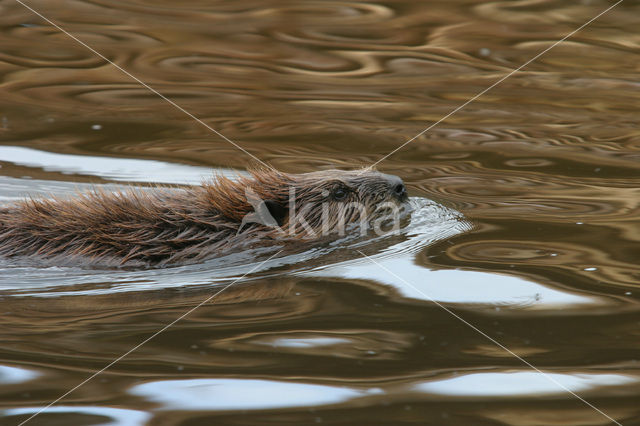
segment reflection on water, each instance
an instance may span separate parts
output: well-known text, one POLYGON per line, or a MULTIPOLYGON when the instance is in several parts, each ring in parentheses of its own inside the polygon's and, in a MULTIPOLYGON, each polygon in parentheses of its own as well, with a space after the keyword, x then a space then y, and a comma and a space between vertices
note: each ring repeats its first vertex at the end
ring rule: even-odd
MULTIPOLYGON (((638 130, 638 4, 627 0, 380 164, 381 170, 403 176, 418 207, 402 235, 393 238, 350 240, 291 252, 227 290, 36 418, 44 424, 335 424, 405 423, 513 425, 610 424, 610 420, 561 389, 573 390, 624 425, 638 423, 638 385, 640 137, 638 130), (442 304, 549 375, 545 379, 432 302, 442 304), (360 250, 394 274, 360 258, 360 250)), ((27 3, 261 159, 288 172, 368 166, 612 4, 603 0, 570 2, 555 0, 362 3, 346 2, 169 2, 160 0, 55 2, 34 0, 27 3)), ((97 185, 195 184, 212 173, 241 173, 253 164, 247 156, 15 2, 3 1, 0 10, 0 203, 31 195, 65 195, 97 185)), ((246 257, 152 271, 107 271, 0 264, 0 395, 1 425, 20 422, 254 266, 257 254, 245 253, 246 257)))
POLYGON ((25 369, 6 366, 0 366, 0 384, 11 384, 25 382, 33 379, 39 376, 39 374, 35 372, 25 369))
POLYGON ((361 260, 358 265, 332 267, 333 276, 342 276, 352 279, 366 279, 375 280, 398 288, 399 293, 405 296, 419 299, 461 304, 486 304, 497 309, 516 306, 520 309, 555 309, 583 305, 591 309, 593 304, 606 303, 603 299, 581 295, 572 294, 566 291, 558 291, 517 277, 471 271, 459 271, 445 270, 433 271, 417 267, 411 264, 410 259, 402 258, 393 258, 389 260, 377 261, 389 271, 403 271, 397 275, 388 273, 372 268, 370 263, 361 260))
POLYGON ((563 393, 569 390, 577 392, 609 386, 638 384, 638 378, 612 374, 542 374, 532 371, 497 373, 475 373, 436 382, 428 382, 416 386, 416 390, 424 392, 451 395, 485 397, 491 397, 495 396, 510 397, 523 395, 548 394, 554 394, 563 393))
MULTIPOLYGON (((45 172, 59 172, 67 174, 90 176, 96 176, 106 180, 136 182, 151 182, 181 184, 199 184, 205 179, 210 178, 212 173, 211 169, 202 167, 190 167, 166 162, 152 161, 144 161, 133 159, 122 159, 50 153, 28 148, 12 146, 0 146, 0 161, 14 165, 41 169, 45 172)), ((215 169, 219 175, 234 176, 235 174, 229 170, 221 169, 215 169)))
POLYGON ((132 388, 131 393, 161 404, 163 409, 194 410, 230 410, 265 409, 332 404, 344 401, 359 396, 364 393, 345 388, 317 385, 288 383, 260 380, 242 380, 226 379, 208 380, 201 379, 197 380, 166 381, 162 382, 149 382, 132 388))
MULTIPOLYGON (((131 426, 144 425, 152 417, 147 412, 107 407, 64 406, 56 406, 48 409, 46 415, 49 422, 54 422, 58 421, 64 424, 116 425, 121 426, 131 426)), ((13 408, 4 411, 4 415, 8 421, 14 421, 19 422, 24 421, 30 416, 38 412, 41 407, 25 407, 23 408, 13 408)))

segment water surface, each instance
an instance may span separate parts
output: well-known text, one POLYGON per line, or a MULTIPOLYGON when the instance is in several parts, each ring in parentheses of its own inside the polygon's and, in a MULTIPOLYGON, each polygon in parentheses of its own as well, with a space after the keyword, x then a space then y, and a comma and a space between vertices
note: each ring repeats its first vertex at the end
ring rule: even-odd
MULTIPOLYGON (((640 138, 637 109, 640 104, 638 3, 626 1, 378 165, 379 170, 402 176, 419 208, 401 236, 311 248, 261 266, 252 258, 146 271, 129 271, 0 264, 0 424, 16 425, 252 268, 258 269, 33 419, 30 424, 134 425, 259 424, 374 424, 573 425, 640 424, 640 271, 639 262, 640 138)), ((72 1, 33 0, 28 4, 265 162, 289 173, 370 165, 614 3, 603 1, 320 2, 72 1)), ((27 195, 67 195, 96 186, 197 184, 213 172, 233 176, 255 166, 257 162, 13 0, 0 1, 0 203, 9 203, 27 195)))

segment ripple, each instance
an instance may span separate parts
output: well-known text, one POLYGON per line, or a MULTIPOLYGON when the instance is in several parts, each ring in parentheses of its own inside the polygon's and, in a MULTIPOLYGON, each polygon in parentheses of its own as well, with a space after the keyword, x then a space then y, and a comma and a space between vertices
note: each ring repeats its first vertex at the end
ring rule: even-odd
POLYGON ((30 49, 21 44, 11 47, 4 47, 2 52, 0 52, 0 61, 10 64, 22 67, 37 68, 62 67, 69 68, 95 68, 104 65, 104 61, 90 52, 74 46, 66 46, 53 50, 44 50, 34 45, 30 49))
POLYGON ((533 168, 542 167, 546 167, 554 165, 552 161, 542 158, 523 158, 519 159, 513 159, 505 161, 504 164, 508 166, 514 167, 533 168))
POLYGON ((506 226, 487 227, 481 237, 458 242, 446 249, 446 255, 436 262, 452 262, 457 265, 468 265, 474 269, 481 269, 517 271, 538 281, 566 288, 577 287, 587 288, 591 292, 608 287, 612 289, 619 288, 612 293, 618 297, 628 290, 636 291, 638 274, 633 255, 637 247, 640 236, 637 232, 637 221, 623 224, 616 227, 584 224, 580 222, 574 223, 572 227, 564 225, 539 224, 533 228, 514 220, 510 227, 506 226), (617 240, 616 248, 601 244, 602 241, 617 240), (573 277, 570 283, 565 282, 568 276, 573 277), (625 235, 627 229, 633 231, 625 235), (618 232, 625 236, 619 237, 618 232))
POLYGON ((410 333, 404 333, 396 331, 391 332, 372 329, 354 329, 335 332, 328 330, 320 330, 313 332, 296 332, 284 333, 280 332, 243 334, 232 339, 228 339, 223 343, 211 341, 210 348, 222 350, 223 346, 239 352, 248 353, 261 353, 266 349, 279 354, 293 354, 315 356, 326 356, 338 359, 353 359, 374 358, 378 360, 389 360, 400 359, 404 351, 409 350, 412 346, 415 336, 410 333))

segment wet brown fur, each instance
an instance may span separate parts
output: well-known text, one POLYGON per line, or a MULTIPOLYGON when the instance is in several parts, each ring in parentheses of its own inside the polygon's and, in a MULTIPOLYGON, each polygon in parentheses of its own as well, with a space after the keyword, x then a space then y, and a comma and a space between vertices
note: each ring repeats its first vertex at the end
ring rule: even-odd
MULTIPOLYGON (((307 219, 312 226, 319 226, 321 203, 327 200, 332 189, 339 185, 348 190, 349 200, 364 203, 371 209, 381 201, 389 199, 390 178, 399 179, 370 170, 318 172, 296 175, 265 169, 252 172, 251 176, 233 180, 221 177, 211 182, 185 189, 158 188, 151 190, 132 189, 127 191, 111 193, 97 190, 68 199, 28 199, 0 209, 0 256, 11 257, 24 256, 48 259, 57 264, 77 259, 81 264, 106 265, 161 266, 196 262, 258 243, 264 244, 282 237, 274 228, 257 223, 242 223, 243 218, 255 211, 245 195, 245 188, 250 188, 257 196, 286 212, 279 224, 285 228, 290 218, 289 211, 291 188, 295 191, 296 204, 306 211, 307 219)), ((331 201, 329 210, 333 216, 340 216, 347 222, 357 220, 360 215, 343 202, 331 201)), ((295 223, 289 238, 309 236, 309 229, 295 223)))

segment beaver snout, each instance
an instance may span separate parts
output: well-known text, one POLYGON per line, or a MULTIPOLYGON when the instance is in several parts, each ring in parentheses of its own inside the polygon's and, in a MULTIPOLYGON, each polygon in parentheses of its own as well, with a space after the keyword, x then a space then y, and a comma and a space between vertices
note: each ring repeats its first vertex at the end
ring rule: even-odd
POLYGON ((393 194, 400 198, 405 198, 407 194, 406 189, 403 183, 397 183, 393 188, 393 194))
POLYGON ((408 196, 405 185, 400 177, 393 175, 384 175, 388 183, 389 189, 392 195, 402 202, 406 201, 408 198, 408 196))

